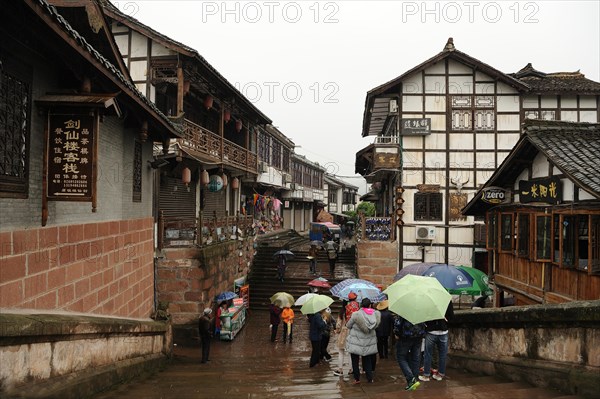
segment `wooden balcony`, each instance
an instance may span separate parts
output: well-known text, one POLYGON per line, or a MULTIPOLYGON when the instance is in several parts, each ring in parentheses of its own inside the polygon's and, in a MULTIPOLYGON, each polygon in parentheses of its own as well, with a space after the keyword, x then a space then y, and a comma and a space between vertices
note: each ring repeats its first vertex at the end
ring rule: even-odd
POLYGON ((401 148, 397 137, 377 137, 375 142, 360 150, 356 155, 355 172, 364 176, 368 183, 379 180, 382 174, 389 173, 394 173, 399 170, 401 163, 401 148))
POLYGON ((223 138, 219 135, 186 119, 184 121, 184 138, 176 140, 184 150, 189 151, 194 155, 207 162, 218 163, 252 173, 258 173, 257 155, 242 147, 223 138))

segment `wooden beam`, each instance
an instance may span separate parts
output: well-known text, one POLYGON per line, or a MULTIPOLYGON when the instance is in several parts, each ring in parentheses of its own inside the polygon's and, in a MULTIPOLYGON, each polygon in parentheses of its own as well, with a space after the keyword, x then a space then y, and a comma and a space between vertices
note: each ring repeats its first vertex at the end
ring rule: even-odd
POLYGON ((175 115, 179 116, 183 114, 184 96, 184 75, 182 66, 180 65, 177 69, 177 114, 175 115))

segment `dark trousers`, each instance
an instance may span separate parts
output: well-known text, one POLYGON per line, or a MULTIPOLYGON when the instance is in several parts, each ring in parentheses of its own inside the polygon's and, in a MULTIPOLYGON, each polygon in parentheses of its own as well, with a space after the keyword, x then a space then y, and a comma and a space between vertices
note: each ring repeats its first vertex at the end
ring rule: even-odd
POLYGON ((270 338, 271 342, 275 342, 279 325, 280 324, 273 324, 271 328, 271 336, 270 338))
POLYGON ((208 334, 208 336, 202 336, 200 337, 201 341, 201 347, 202 345, 201 352, 201 363, 205 363, 208 361, 210 349, 211 338, 208 334))
POLYGON ((311 344, 312 350, 310 360, 309 367, 313 367, 318 364, 321 356, 321 340, 319 340, 315 341, 311 340, 311 344))
POLYGON ((377 339, 377 343, 378 351, 380 359, 383 359, 388 358, 389 348, 388 344, 389 340, 389 336, 378 336, 377 339))
POLYGON ((293 336, 293 334, 292 336, 293 330, 293 325, 292 323, 288 324, 289 323, 283 323, 283 342, 285 343, 289 336, 289 341, 291 344, 293 336))
POLYGON ((401 338, 396 345, 396 355, 397 361, 407 381, 407 384, 410 385, 411 381, 419 375, 419 365, 421 344, 422 338, 401 338))
POLYGON ((328 334, 327 336, 323 335, 321 341, 321 351, 320 358, 330 360, 332 357, 328 352, 327 348, 330 341, 330 337, 328 334))
POLYGON ((330 273, 333 274, 335 269, 336 260, 335 258, 333 259, 329 259, 330 273))
MULTIPOLYGON (((362 357, 362 366, 367 378, 369 382, 373 381, 373 370, 374 372, 373 363, 373 359, 376 355, 368 355, 362 357)), ((351 354, 351 359, 353 372, 353 376, 355 381, 360 381, 359 359, 361 359, 361 356, 355 354, 351 354)))

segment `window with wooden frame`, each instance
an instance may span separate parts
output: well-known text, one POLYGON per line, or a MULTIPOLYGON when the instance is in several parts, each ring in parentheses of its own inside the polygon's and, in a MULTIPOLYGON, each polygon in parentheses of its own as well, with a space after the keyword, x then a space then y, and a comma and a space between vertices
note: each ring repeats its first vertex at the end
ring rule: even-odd
POLYGON ((486 249, 491 250, 497 250, 497 214, 493 212, 489 212, 487 216, 487 236, 486 249))
POLYGON ((415 220, 434 221, 442 221, 442 202, 443 200, 442 193, 423 193, 419 192, 414 194, 414 210, 415 220))
POLYGON ((543 214, 545 215, 535 215, 535 260, 543 262, 546 261, 551 261, 552 239, 552 216, 543 214))
POLYGON ((272 149, 271 165, 277 169, 281 169, 281 164, 282 160, 281 155, 282 146, 280 142, 274 139, 272 141, 272 149))
POLYGON ((589 250, 590 254, 588 272, 596 275, 600 274, 600 215, 590 215, 590 239, 589 250))
POLYGON ((519 213, 517 216, 517 255, 521 257, 529 257, 530 253, 530 214, 526 213, 519 213))
POLYGON ((561 254, 560 239, 560 215, 554 213, 553 218, 553 225, 552 229, 553 233, 552 237, 553 247, 552 245, 553 251, 553 255, 552 259, 553 263, 560 265, 561 263, 561 257, 560 252, 561 254))
POLYGON ((561 258, 561 266, 570 268, 575 266, 577 257, 577 239, 578 225, 577 216, 570 215, 566 215, 562 217, 560 229, 561 258))
POLYGON ((455 95, 451 97, 452 115, 452 131, 493 131, 495 128, 495 111, 494 113, 495 97, 492 95, 455 95))
POLYGON ((13 58, 0 59, 0 197, 28 198, 29 169, 30 129, 32 77, 31 68, 18 62, 13 58))
POLYGON ((500 252, 512 252, 514 245, 514 233, 513 214, 500 214, 500 252))

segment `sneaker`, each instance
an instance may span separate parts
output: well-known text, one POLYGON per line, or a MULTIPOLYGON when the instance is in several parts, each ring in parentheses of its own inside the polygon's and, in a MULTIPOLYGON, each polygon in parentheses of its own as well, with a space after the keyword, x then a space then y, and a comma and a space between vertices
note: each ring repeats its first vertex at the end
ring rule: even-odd
POLYGON ((432 378, 437 381, 442 381, 444 377, 442 374, 437 373, 432 375, 432 378))
POLYGON ((405 390, 409 391, 413 391, 417 389, 420 385, 420 383, 417 378, 413 378, 409 384, 405 389, 405 390))
POLYGON ((355 380, 351 383, 354 385, 356 385, 360 384, 360 380, 355 380))
POLYGON ((428 376, 423 375, 418 377, 418 379, 421 381, 427 382, 430 381, 430 377, 428 376))
POLYGON ((343 371, 339 370, 334 370, 333 372, 334 376, 341 376, 343 375, 343 371))

